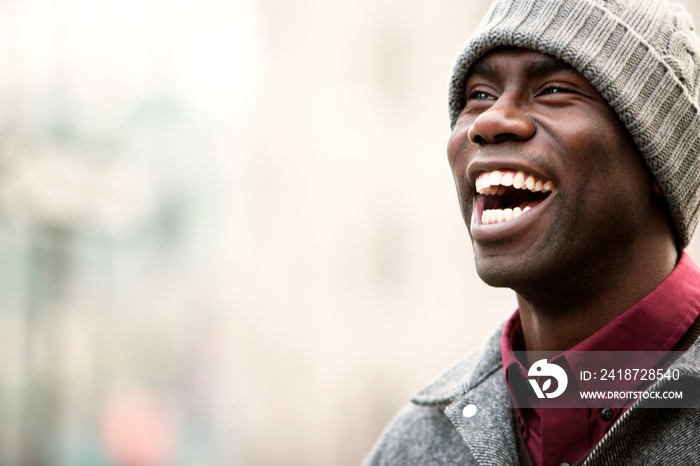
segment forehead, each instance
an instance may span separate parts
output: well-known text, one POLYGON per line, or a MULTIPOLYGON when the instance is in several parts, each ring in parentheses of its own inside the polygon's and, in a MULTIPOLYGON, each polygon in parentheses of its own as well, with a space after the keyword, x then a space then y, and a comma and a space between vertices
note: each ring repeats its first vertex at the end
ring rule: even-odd
POLYGON ((523 73, 529 78, 534 78, 538 76, 559 72, 567 72, 580 78, 585 79, 577 70, 563 60, 537 51, 514 47, 500 47, 489 52, 476 61, 470 69, 468 76, 495 77, 499 74, 516 72, 523 73))

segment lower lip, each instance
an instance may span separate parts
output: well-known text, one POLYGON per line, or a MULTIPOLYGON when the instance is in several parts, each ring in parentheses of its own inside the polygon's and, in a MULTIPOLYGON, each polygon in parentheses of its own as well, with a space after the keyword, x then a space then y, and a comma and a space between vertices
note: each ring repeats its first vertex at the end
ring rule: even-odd
POLYGON ((473 239, 481 241, 493 241, 502 240, 522 232, 527 229, 536 222, 542 222, 540 218, 551 202, 556 195, 556 190, 540 202, 533 206, 528 212, 523 214, 516 218, 499 223, 489 224, 481 224, 480 220, 482 212, 478 210, 474 199, 473 206, 470 231, 473 239))

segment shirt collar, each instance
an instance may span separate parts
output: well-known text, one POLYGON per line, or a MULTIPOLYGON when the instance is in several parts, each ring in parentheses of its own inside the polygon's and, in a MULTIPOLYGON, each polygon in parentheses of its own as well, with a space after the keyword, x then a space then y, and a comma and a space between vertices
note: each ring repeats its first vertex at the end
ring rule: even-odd
MULTIPOLYGON (((670 351, 680 340, 700 314, 700 269, 684 251, 678 263, 670 275, 649 294, 629 309, 591 336, 567 351, 670 351)), ((519 311, 516 311, 505 325, 501 340, 501 347, 504 365, 509 351, 524 351, 524 346, 519 311)))
MULTIPOLYGON (((661 362, 666 353, 673 349, 700 314, 700 270, 686 253, 682 253, 678 263, 670 275, 649 294, 629 309, 591 336, 555 358, 564 357, 575 373, 580 363, 581 352, 597 351, 602 352, 647 352, 639 353, 639 367, 654 367, 661 362)), ((527 371, 517 359, 508 357, 510 351, 525 351, 519 311, 516 311, 504 327, 500 342, 502 359, 507 381, 509 377, 509 366, 516 365, 518 369, 514 373, 526 379, 527 371)), ((636 389, 637 381, 619 382, 620 389, 636 389)))
MULTIPOLYGON (((520 323, 519 314, 516 312, 505 325, 500 326, 481 348, 458 363, 434 381, 411 397, 414 403, 422 405, 435 405, 448 404, 480 383, 495 371, 504 367, 503 363, 508 351, 523 349, 523 347, 504 346, 505 336, 511 334, 520 323)), ((700 270, 684 252, 679 262, 670 276, 655 290, 638 304, 647 300, 648 306, 656 306, 657 300, 662 301, 659 315, 663 313, 665 308, 679 306, 677 302, 670 306, 661 299, 651 295, 660 289, 664 290, 668 281, 671 285, 670 293, 679 293, 679 295, 672 294, 673 300, 684 295, 685 306, 695 307, 697 311, 700 306, 700 270)), ((677 364, 683 361, 688 366, 688 370, 700 378, 700 365, 689 354, 700 354, 700 339, 688 353, 688 357, 681 357, 677 364)), ((680 333, 679 340, 683 333, 675 329, 672 333, 680 333)), ((624 317, 627 312, 618 318, 624 317)), ((694 319, 689 319, 691 324, 694 319)))
POLYGON ((700 269, 684 251, 678 263, 670 275, 648 295, 593 335, 569 350, 573 351, 671 351, 697 318, 700 313, 700 269))

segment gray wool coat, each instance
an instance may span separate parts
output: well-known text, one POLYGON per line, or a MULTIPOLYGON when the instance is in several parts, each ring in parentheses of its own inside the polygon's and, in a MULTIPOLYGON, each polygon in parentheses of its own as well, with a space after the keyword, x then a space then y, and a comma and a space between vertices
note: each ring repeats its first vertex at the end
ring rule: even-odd
MULTIPOLYGON (((506 385, 500 349, 501 327, 482 348, 458 363, 429 385, 415 394, 408 405, 398 414, 382 435, 365 462, 365 466, 458 465, 520 465, 516 443, 514 422, 508 389, 506 385), (467 418, 462 412, 467 404, 476 405, 477 413, 467 418)), ((665 379, 649 389, 666 390, 683 388, 685 404, 695 408, 674 409, 644 408, 647 400, 641 399, 620 417, 601 441, 580 463, 584 465, 700 465, 700 338, 671 367, 680 370, 681 378, 678 382, 665 379)))

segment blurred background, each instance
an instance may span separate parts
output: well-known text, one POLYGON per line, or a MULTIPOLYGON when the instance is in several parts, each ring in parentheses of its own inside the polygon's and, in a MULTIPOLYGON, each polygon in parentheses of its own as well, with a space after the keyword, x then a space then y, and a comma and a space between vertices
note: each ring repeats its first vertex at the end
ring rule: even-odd
MULTIPOLYGON (((516 307, 511 291, 487 288, 474 273, 468 234, 461 219, 444 149, 449 132, 445 97, 451 62, 488 6, 484 1, 307 0, 1 0, 0 5, 0 417, 0 465, 160 466, 176 465, 358 465, 384 427, 413 392, 475 347, 516 307)), ((696 19, 700 18, 700 1, 684 1, 696 19)), ((687 251, 700 262, 700 243, 696 240, 687 251)))

